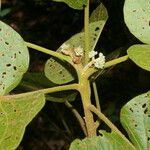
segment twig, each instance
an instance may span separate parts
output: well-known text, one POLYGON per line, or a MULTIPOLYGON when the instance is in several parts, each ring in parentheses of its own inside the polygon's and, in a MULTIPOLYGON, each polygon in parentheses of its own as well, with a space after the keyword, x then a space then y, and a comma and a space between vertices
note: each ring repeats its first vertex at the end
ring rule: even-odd
POLYGON ((61 91, 72 90, 78 90, 79 84, 74 83, 74 84, 65 85, 53 87, 39 90, 40 91, 45 94, 47 94, 61 91))
POLYGON ((112 131, 116 132, 121 138, 125 141, 135 150, 136 150, 133 144, 124 136, 112 122, 102 113, 93 105, 90 105, 89 108, 90 111, 94 113, 103 121, 112 129, 112 131))
POLYGON ((45 48, 32 43, 26 42, 24 43, 28 46, 27 47, 31 48, 35 50, 37 50, 46 54, 48 54, 52 56, 60 59, 68 62, 71 63, 71 59, 69 57, 57 52, 50 50, 45 48))
POLYGON ((96 106, 99 111, 101 111, 100 102, 97 90, 97 87, 95 82, 96 81, 92 82, 94 94, 96 103, 96 106))
POLYGON ((84 45, 84 52, 85 50, 84 57, 84 62, 86 65, 89 61, 89 55, 88 57, 89 51, 89 45, 90 41, 89 36, 90 35, 89 30, 89 0, 87 0, 87 4, 84 9, 84 42, 85 40, 84 45))
MULTIPOLYGON (((114 59, 105 63, 104 68, 105 69, 117 64, 127 61, 129 59, 128 55, 126 55, 121 57, 120 57, 116 59, 114 59)), ((89 68, 85 70, 84 74, 88 77, 89 77, 94 74, 94 73, 98 71, 99 70, 93 67, 90 68, 89 66, 89 68)))
POLYGON ((77 119, 85 135, 86 137, 87 135, 87 131, 85 125, 85 123, 78 111, 67 101, 66 100, 65 104, 72 112, 77 119))

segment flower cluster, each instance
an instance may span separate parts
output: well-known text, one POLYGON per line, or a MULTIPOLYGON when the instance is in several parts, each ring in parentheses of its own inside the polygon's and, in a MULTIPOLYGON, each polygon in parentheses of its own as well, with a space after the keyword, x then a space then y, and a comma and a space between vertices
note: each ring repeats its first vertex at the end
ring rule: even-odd
POLYGON ((99 53, 97 52, 93 50, 94 51, 90 51, 89 54, 89 58, 93 58, 91 59, 94 60, 96 55, 99 53))
MULTIPOLYGON (((69 44, 68 44, 65 43, 61 45, 60 50, 63 54, 70 55, 67 53, 70 53, 68 50, 71 48, 69 44)), ((82 47, 80 46, 77 47, 76 46, 73 50, 75 54, 75 56, 79 57, 82 56, 83 56, 84 52, 82 47)))
POLYGON ((61 45, 60 50, 62 52, 66 51, 67 50, 71 47, 70 46, 69 44, 65 44, 65 43, 61 45))
POLYGON ((99 69, 103 69, 105 62, 105 56, 101 53, 99 53, 99 57, 97 58, 94 57, 98 54, 97 52, 93 50, 94 51, 89 52, 89 58, 93 60, 92 61, 95 67, 99 69))
POLYGON ((84 52, 82 47, 80 46, 79 46, 74 49, 75 55, 79 57, 79 56, 83 56, 84 52))

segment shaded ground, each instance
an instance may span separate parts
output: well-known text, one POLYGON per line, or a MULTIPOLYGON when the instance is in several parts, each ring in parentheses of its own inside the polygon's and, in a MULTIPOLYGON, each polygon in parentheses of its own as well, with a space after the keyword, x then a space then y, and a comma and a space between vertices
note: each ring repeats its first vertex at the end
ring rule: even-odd
MULTIPOLYGON (((66 4, 52 2, 49 0, 11 0, 13 1, 6 0, 2 0, 2 10, 10 8, 10 13, 0 18, 5 22, 12 26, 16 31, 20 33, 25 40, 29 41, 48 48, 56 50, 62 43, 74 34, 80 31, 83 27, 83 11, 79 11, 71 9, 66 4)), ((68 149, 70 142, 77 137, 83 138, 84 136, 77 122, 70 111, 66 107, 64 104, 60 104, 49 102, 46 105, 43 109, 31 123, 27 128, 25 135, 21 144, 17 150, 64 150, 68 149)), ((107 72, 101 78, 97 79, 97 83, 100 97, 102 110, 112 121, 120 127, 119 120, 119 115, 120 109, 128 100, 141 93, 148 91, 150 87, 149 73, 135 66, 132 62, 128 61, 115 67, 114 69, 107 72)), ((118 48, 122 47, 126 48, 135 43, 139 43, 139 41, 130 34, 123 21, 123 0, 105 0, 103 1, 107 8, 109 13, 109 19, 105 27, 97 47, 98 51, 100 49, 103 53, 108 54, 118 48)), ((31 50, 30 49, 31 59, 30 67, 29 71, 34 72, 42 71, 45 61, 50 57, 44 54, 31 50)), ((82 113, 81 103, 78 96, 78 100, 73 103, 76 107, 82 113)), ((98 5, 98 1, 91 0, 91 11, 98 5)), ((102 123, 102 128, 107 128, 103 125, 102 123)))

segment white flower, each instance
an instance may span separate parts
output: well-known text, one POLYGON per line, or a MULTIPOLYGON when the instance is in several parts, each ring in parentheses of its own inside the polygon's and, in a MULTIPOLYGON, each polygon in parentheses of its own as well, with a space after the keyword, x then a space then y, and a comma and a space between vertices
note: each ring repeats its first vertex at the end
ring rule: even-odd
POLYGON ((93 50, 94 51, 90 51, 89 54, 89 58, 94 58, 96 54, 97 56, 98 53, 97 52, 93 50))
POLYGON ((94 60, 94 66, 99 69, 103 69, 105 62, 105 56, 101 53, 99 53, 99 57, 98 58, 94 60))
POLYGON ((69 44, 65 44, 65 43, 61 45, 60 50, 60 51, 64 52, 62 51, 67 50, 71 47, 70 46, 69 44))
POLYGON ((74 49, 75 55, 78 56, 83 56, 83 54, 84 52, 82 47, 80 46, 78 46, 78 47, 74 49))

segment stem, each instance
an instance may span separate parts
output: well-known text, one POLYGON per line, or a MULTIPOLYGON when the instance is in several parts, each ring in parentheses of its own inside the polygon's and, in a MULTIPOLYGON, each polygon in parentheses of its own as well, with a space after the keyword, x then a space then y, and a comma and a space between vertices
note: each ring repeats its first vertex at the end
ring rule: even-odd
POLYGON ((120 63, 125 61, 128 60, 129 56, 128 58, 128 55, 124 56, 123 56, 113 60, 106 62, 104 68, 107 68, 120 63))
POLYGON ((115 132, 125 141, 135 150, 135 148, 133 144, 124 136, 112 122, 102 113, 93 105, 90 105, 89 108, 89 110, 96 114, 99 118, 107 124, 112 130, 113 131, 115 132))
POLYGON ((89 109, 88 108, 91 104, 91 92, 89 80, 86 78, 85 78, 84 74, 79 78, 80 80, 80 87, 79 91, 81 95, 81 98, 83 105, 85 117, 85 121, 87 130, 88 137, 96 136, 96 127, 94 121, 93 115, 89 109))
POLYGON ((85 42, 84 45, 84 53, 85 51, 84 56, 84 64, 87 64, 89 61, 90 60, 88 55, 89 53, 89 42, 90 44, 89 38, 89 34, 90 36, 89 31, 89 0, 87 0, 87 4, 84 10, 84 39, 85 37, 84 42, 85 42))
POLYGON ((62 60, 66 61, 70 63, 71 61, 68 56, 66 56, 60 53, 47 49, 43 47, 39 46, 38 45, 27 42, 24 43, 28 46, 26 47, 28 47, 39 51, 50 55, 54 57, 56 57, 62 60))
MULTIPOLYGON (((126 55, 121 57, 120 57, 116 59, 109 61, 105 63, 104 68, 105 69, 117 64, 127 61, 129 59, 128 55, 126 55)), ((99 70, 93 67, 91 68, 89 68, 85 70, 84 75, 85 73, 87 77, 89 77, 93 74, 99 70)))
MULTIPOLYGON (((96 82, 94 82, 96 81, 92 82, 94 94, 95 98, 96 104, 97 109, 101 112, 100 102, 97 90, 96 82)), ((99 119, 95 122, 96 128, 96 129, 100 126, 101 120, 99 119)))
POLYGON ((97 90, 97 87, 95 82, 96 81, 92 82, 94 94, 96 103, 96 106, 99 111, 101 111, 100 102, 97 90))
POLYGON ((72 90, 78 90, 79 88, 79 84, 72 84, 68 85, 64 85, 50 88, 49 88, 38 90, 45 94, 47 94, 61 91, 72 90))
POLYGON ((71 137, 72 135, 72 133, 69 127, 62 114, 56 105, 53 105, 56 111, 57 111, 56 114, 58 114, 60 119, 61 119, 61 121, 65 129, 71 137))
POLYGON ((85 123, 78 111, 67 101, 66 100, 65 104, 72 112, 77 119, 85 135, 86 137, 87 135, 87 131, 86 130, 85 123))

